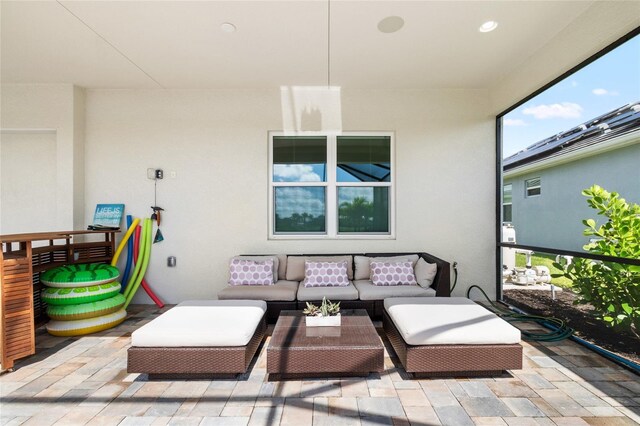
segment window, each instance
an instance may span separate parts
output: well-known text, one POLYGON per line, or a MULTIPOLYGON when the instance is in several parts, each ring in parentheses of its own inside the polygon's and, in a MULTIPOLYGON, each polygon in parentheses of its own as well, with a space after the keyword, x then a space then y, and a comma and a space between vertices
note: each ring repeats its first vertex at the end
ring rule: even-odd
POLYGON ((512 184, 510 183, 503 186, 503 222, 509 223, 512 222, 512 184))
POLYGON ((540 177, 536 178, 525 180, 525 196, 528 197, 536 196, 541 195, 541 182, 540 177))
POLYGON ((270 136, 270 221, 269 232, 270 238, 376 238, 393 238, 393 180, 392 175, 393 137, 392 133, 343 133, 336 135, 301 134, 293 136, 272 132, 270 136))

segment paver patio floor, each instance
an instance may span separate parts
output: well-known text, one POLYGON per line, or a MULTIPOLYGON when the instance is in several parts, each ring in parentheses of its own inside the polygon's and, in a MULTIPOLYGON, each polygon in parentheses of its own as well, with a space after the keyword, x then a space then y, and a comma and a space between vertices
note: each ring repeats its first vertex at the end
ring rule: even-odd
POLYGON ((509 372, 500 377, 465 379, 412 379, 402 370, 385 338, 385 372, 362 378, 268 381, 266 374, 266 344, 249 372, 236 380, 190 381, 148 381, 146 375, 126 373, 126 352, 130 342, 130 333, 162 312, 151 305, 136 305, 129 308, 129 318, 115 329, 82 338, 50 337, 43 328, 37 331, 37 354, 17 362, 14 371, 0 376, 0 417, 2 425, 83 425, 160 425, 167 424, 190 425, 376 425, 401 424, 410 425, 640 425, 640 378, 594 353, 568 340, 556 343, 524 343, 523 369, 509 372))

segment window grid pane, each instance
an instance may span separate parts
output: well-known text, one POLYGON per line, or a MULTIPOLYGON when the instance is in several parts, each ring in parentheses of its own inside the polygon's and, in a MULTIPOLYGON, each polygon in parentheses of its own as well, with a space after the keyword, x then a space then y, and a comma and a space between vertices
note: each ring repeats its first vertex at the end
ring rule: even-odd
POLYGON ((512 184, 505 184, 503 190, 503 204, 508 204, 512 203, 512 184))
POLYGON ((389 218, 389 188, 381 186, 371 187, 338 187, 338 233, 389 233, 390 229, 389 218))
POLYGON ((389 136, 337 136, 337 166, 336 173, 338 182, 391 182, 391 142, 389 136))
POLYGON ((273 182, 326 182, 327 144, 327 137, 301 137, 279 136, 273 138, 273 182))
POLYGON ((283 187, 274 187, 274 233, 297 233, 301 234, 316 233, 326 233, 326 191, 325 187, 281 186, 283 187))

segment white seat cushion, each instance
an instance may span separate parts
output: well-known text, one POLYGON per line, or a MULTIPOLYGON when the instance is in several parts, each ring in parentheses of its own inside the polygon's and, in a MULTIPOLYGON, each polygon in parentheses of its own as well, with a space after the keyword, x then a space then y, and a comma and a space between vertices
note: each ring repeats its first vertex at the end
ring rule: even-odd
POLYGON ((132 346, 141 347, 205 347, 220 346, 224 347, 239 346, 244 346, 250 341, 266 311, 266 302, 255 300, 196 300, 183 302, 136 330, 132 334, 132 346))
POLYGON ((425 288, 418 285, 375 286, 371 280, 357 280, 353 282, 358 291, 360 300, 383 300, 390 297, 420 297, 435 296, 436 292, 433 288, 425 288))
POLYGON ((387 298, 384 302, 385 309, 406 343, 412 345, 482 344, 512 344, 519 343, 521 338, 519 330, 493 313, 469 299, 461 297, 435 297, 431 298, 387 298))

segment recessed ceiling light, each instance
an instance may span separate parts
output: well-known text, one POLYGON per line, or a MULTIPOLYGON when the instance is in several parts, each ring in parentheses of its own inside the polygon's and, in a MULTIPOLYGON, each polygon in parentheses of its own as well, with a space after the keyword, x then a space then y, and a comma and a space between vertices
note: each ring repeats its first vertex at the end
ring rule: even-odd
POLYGON ((377 26, 379 31, 385 33, 393 33, 399 31, 404 25, 404 21, 402 17, 396 16, 390 16, 383 19, 379 22, 377 26))
POLYGON ((493 31, 497 28, 498 24, 496 21, 488 21, 484 23, 479 27, 479 31, 484 33, 493 31))
POLYGON ((220 28, 223 32, 228 33, 232 33, 236 31, 236 26, 231 23, 227 22, 220 24, 220 28))

